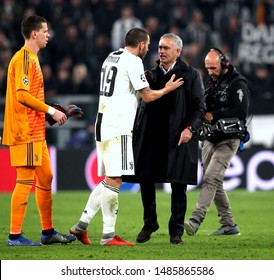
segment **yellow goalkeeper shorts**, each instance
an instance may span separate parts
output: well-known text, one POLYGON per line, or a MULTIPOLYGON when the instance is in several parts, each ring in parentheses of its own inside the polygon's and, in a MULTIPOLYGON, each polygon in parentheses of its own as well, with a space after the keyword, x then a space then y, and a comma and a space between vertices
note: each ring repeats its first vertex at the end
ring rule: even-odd
POLYGON ((43 148, 47 148, 46 145, 46 141, 42 142, 38 142, 22 144, 18 145, 10 146, 10 150, 11 166, 41 166, 42 164, 42 152, 43 148))

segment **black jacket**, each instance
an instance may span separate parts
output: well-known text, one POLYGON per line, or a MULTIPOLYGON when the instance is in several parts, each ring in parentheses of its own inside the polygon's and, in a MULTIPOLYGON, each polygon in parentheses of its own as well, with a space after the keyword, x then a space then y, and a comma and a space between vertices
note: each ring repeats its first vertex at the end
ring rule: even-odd
POLYGON ((181 87, 157 100, 150 103, 146 103, 141 100, 137 111, 133 133, 133 145, 135 164, 135 176, 125 176, 122 181, 129 182, 141 182, 147 180, 154 182, 171 182, 187 184, 197 184, 198 141, 198 137, 197 132, 193 134, 191 141, 178 147, 181 132, 189 125, 196 129, 202 125, 201 118, 205 112, 204 87, 198 71, 191 67, 182 59, 178 58, 174 68, 165 75, 158 65, 147 72, 147 79, 152 89, 159 89, 163 88, 174 72, 178 78, 183 77, 184 83, 181 87))
MULTIPOLYGON (((210 78, 205 84, 205 94, 207 111, 212 113, 214 118, 212 124, 214 125, 219 119, 228 118, 237 118, 245 123, 249 112, 250 102, 250 95, 246 79, 231 65, 230 65, 226 74, 224 74, 216 83, 210 78)), ((225 139, 234 138, 235 136, 226 134, 216 131, 211 136, 208 140, 215 143, 221 141, 225 139)))

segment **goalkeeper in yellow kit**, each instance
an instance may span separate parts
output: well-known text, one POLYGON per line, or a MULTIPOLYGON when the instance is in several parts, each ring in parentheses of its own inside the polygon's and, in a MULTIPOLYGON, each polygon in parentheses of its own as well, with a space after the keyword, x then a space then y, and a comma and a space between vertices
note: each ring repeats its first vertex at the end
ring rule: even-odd
POLYGON ((10 232, 7 242, 7 246, 39 246, 42 244, 46 245, 56 243, 70 243, 77 238, 72 235, 64 235, 54 230, 52 218, 52 197, 51 184, 53 176, 50 165, 50 160, 45 135, 46 124, 45 123, 45 113, 48 113, 59 125, 63 125, 67 119, 66 114, 46 104, 44 98, 44 83, 39 61, 37 54, 41 48, 45 48, 50 37, 46 19, 40 16, 34 15, 22 21, 21 32, 25 40, 25 44, 12 58, 8 67, 7 84, 3 136, 2 144, 10 147, 11 165, 16 167, 16 182, 11 201, 11 213, 10 232), (41 239, 41 243, 32 241, 26 238, 22 234, 22 227, 26 212, 29 194, 35 180, 35 189, 36 202, 38 207, 42 230, 41 239))

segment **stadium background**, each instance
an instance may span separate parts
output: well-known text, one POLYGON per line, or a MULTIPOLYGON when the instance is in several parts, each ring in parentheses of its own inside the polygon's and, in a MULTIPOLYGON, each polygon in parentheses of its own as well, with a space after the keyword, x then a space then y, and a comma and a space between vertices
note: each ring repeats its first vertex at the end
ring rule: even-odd
MULTIPOLYGON (((47 47, 39 52, 40 61, 45 80, 45 93, 47 101, 56 101, 63 104, 75 103, 84 109, 85 115, 81 120, 71 120, 63 127, 48 127, 47 134, 53 169, 55 176, 53 187, 54 191, 66 189, 82 189, 93 188, 99 179, 96 174, 96 153, 94 149, 93 133, 95 116, 97 108, 100 67, 103 60, 110 51, 118 46, 115 39, 124 35, 123 24, 115 33, 113 28, 116 21, 120 19, 125 7, 130 4, 133 13, 130 17, 133 23, 138 19, 151 35, 150 50, 144 62, 146 68, 151 67, 157 58, 157 46, 159 38, 165 32, 175 32, 183 38, 184 46, 182 54, 189 63, 198 69, 204 78, 205 72, 203 61, 205 53, 212 47, 219 47, 237 68, 247 77, 250 84, 252 105, 248 127, 252 138, 247 144, 244 152, 237 154, 226 174, 225 183, 226 189, 244 188, 249 191, 274 189, 274 122, 274 81, 273 77, 274 55, 274 4, 267 0, 225 0, 221 1, 213 0, 143 0, 129 1, 107 0, 36 0, 30 1, 0 0, 0 133, 2 135, 7 67, 11 56, 24 44, 20 31, 21 19, 35 13, 45 17, 48 21, 51 37, 47 47)), ((0 146, 0 191, 12 191, 15 177, 15 170, 9 167, 9 159, 7 147, 0 146)), ((124 184, 122 189, 127 190, 138 191, 138 185, 124 184)), ((169 185, 159 185, 159 188, 169 191, 169 185)), ((199 184, 202 172, 199 167, 199 184)), ((199 186, 189 186, 190 190, 199 186)))

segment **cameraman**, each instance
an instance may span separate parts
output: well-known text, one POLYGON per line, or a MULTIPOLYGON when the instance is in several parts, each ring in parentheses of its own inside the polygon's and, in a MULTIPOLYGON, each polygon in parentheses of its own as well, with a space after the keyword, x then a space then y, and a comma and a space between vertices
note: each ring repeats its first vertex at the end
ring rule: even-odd
MULTIPOLYGON (((240 143, 240 135, 225 133, 220 130, 214 130, 202 140, 202 146, 203 180, 197 205, 190 218, 184 225, 187 234, 192 236, 197 232, 213 200, 215 204, 220 218, 221 227, 217 230, 208 235, 240 235, 239 227, 235 224, 232 214, 229 200, 223 186, 223 180, 226 169, 229 165, 231 160, 238 150, 240 143)), ((221 50, 215 48, 210 50, 205 59, 205 66, 210 77, 209 81, 205 83, 206 94, 205 92, 207 111, 204 117, 204 122, 213 125, 217 123, 219 119, 230 118, 237 118, 245 124, 248 113, 250 100, 249 91, 246 79, 238 72, 224 55, 221 50)))

